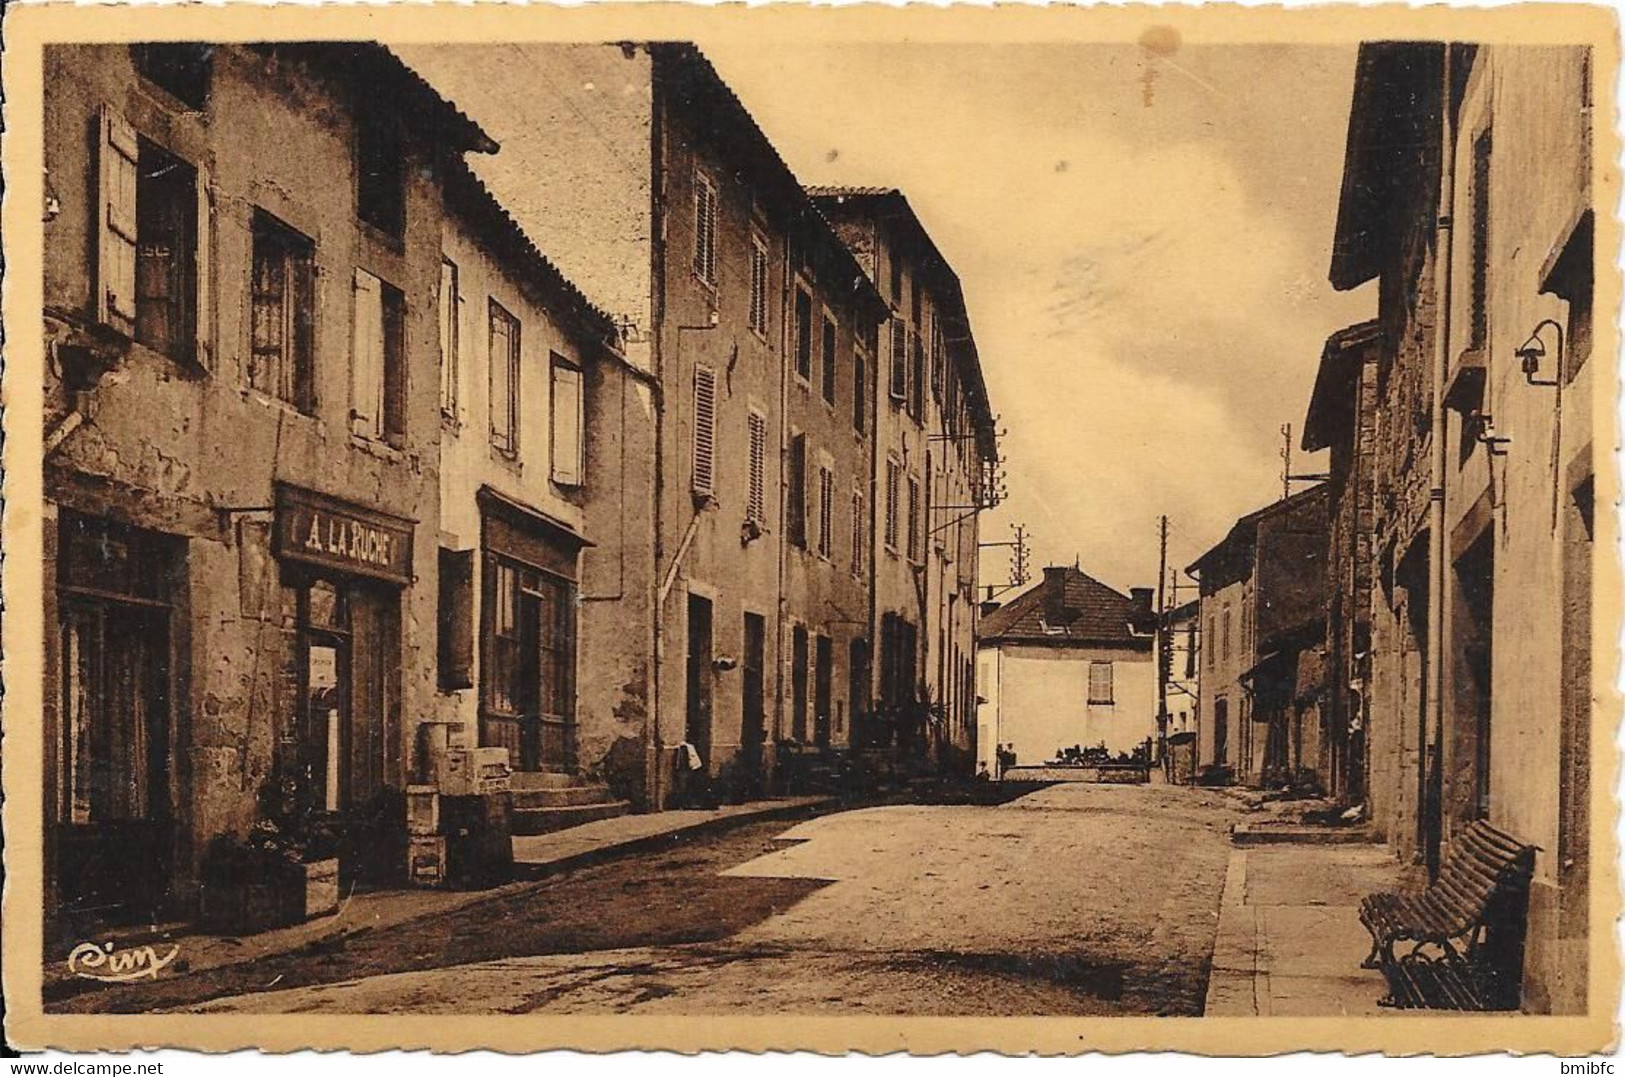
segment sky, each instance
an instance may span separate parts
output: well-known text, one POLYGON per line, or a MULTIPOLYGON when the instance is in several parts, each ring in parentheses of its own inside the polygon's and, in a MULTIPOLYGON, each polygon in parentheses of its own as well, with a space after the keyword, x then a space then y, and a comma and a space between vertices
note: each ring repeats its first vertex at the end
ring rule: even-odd
MULTIPOLYGON (((1281 496, 1281 424, 1293 424, 1294 471, 1320 470, 1325 462, 1295 449, 1322 345, 1329 334, 1375 313, 1373 292, 1336 293, 1327 282, 1356 49, 1319 46, 1184 46, 1166 37, 1135 44, 832 43, 700 38, 698 42, 803 183, 900 187, 961 279, 1006 457, 1008 500, 981 520, 983 542, 1006 541, 1017 522, 1029 530, 1033 576, 1046 564, 1074 564, 1118 589, 1156 585, 1158 516, 1170 516, 1169 565, 1183 567, 1223 536, 1234 519, 1281 496)), ((476 117, 496 134, 504 92, 485 83, 476 117)), ((1008 579, 1006 550, 992 549, 982 558, 983 583, 1008 579)), ((430 67, 419 49, 408 61, 430 67)))

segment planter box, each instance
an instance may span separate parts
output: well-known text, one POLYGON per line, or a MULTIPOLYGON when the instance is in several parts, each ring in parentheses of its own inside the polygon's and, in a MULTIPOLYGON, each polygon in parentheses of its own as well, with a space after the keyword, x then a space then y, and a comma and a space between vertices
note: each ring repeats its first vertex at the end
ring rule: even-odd
POLYGON ((292 866, 299 874, 303 887, 302 921, 335 913, 339 905, 339 862, 336 857, 292 866))
POLYGON ((337 911, 339 897, 337 858, 307 863, 277 862, 252 875, 240 870, 234 876, 223 873, 211 878, 207 870, 200 891, 200 920, 207 929, 226 934, 246 935, 295 924, 337 911))

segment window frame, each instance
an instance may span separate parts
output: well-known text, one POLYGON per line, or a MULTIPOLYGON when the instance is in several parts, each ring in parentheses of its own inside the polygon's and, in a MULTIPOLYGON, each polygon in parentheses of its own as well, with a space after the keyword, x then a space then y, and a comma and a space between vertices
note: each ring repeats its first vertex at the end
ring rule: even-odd
POLYGON ((354 150, 355 182, 354 186, 355 216, 362 223, 397 246, 404 242, 407 220, 408 156, 406 136, 398 120, 380 108, 370 107, 358 110, 355 123, 354 150), (391 163, 388 172, 381 172, 368 165, 386 160, 391 163), (380 209, 369 208, 375 200, 368 195, 378 195, 382 203, 380 209))
POLYGON ((694 170, 693 227, 694 241, 690 267, 696 279, 709 289, 715 290, 717 286, 717 213, 720 201, 717 183, 703 167, 696 165, 694 170))
POLYGON ((314 241, 263 209, 254 207, 250 229, 250 251, 248 341, 248 364, 243 374, 250 390, 311 416, 316 410, 315 345, 317 308, 315 250, 314 241), (269 384, 257 384, 254 375, 262 349, 259 337, 262 296, 260 270, 263 254, 274 255, 280 267, 281 287, 277 316, 280 350, 273 362, 274 371, 269 384), (287 396, 283 391, 284 384, 289 386, 287 396))
POLYGON ((771 305, 769 299, 771 292, 771 264, 769 247, 766 239, 759 230, 753 228, 751 236, 751 288, 747 321, 749 329, 764 342, 768 339, 771 327, 771 305))
POLYGON ((549 374, 549 448, 551 481, 560 487, 573 488, 585 486, 586 440, 586 421, 585 408, 586 386, 584 369, 580 363, 556 351, 550 351, 549 374), (574 383, 574 406, 573 428, 575 435, 573 444, 564 447, 569 455, 568 467, 561 467, 561 430, 567 428, 560 421, 560 392, 561 374, 564 381, 574 383))
POLYGON ((460 427, 461 385, 461 318, 463 298, 461 291, 460 266, 450 258, 442 254, 440 284, 437 298, 440 335, 440 413, 443 421, 454 428, 460 427))
POLYGON ((517 459, 520 453, 521 413, 522 328, 519 319, 492 295, 487 304, 488 441, 492 449, 507 459, 517 459), (507 338, 507 355, 502 358, 508 388, 507 401, 506 429, 498 428, 497 420, 499 357, 497 353, 498 325, 505 326, 507 338))
POLYGON ((1111 661, 1091 660, 1089 664, 1088 676, 1087 701, 1088 706, 1115 706, 1115 686, 1114 665, 1111 661), (1104 695, 1097 690, 1097 676, 1104 671, 1104 695))

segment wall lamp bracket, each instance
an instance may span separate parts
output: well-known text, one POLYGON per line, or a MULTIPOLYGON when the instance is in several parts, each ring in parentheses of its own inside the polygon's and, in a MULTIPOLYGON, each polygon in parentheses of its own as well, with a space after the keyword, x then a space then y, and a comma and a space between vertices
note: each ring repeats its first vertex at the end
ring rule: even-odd
POLYGON ((1493 423, 1489 413, 1473 412, 1471 416, 1476 428, 1474 435, 1476 442, 1487 446, 1491 454, 1497 456, 1506 456, 1506 449, 1513 441, 1511 436, 1491 434, 1493 423))
POLYGON ((1521 368, 1527 382, 1532 386, 1555 387, 1561 385, 1564 360, 1564 337, 1562 325, 1552 319, 1545 319, 1536 325, 1527 341, 1514 352, 1520 361, 1521 368), (1537 378, 1543 360, 1548 355, 1541 333, 1548 328, 1552 330, 1556 338, 1554 354, 1556 376, 1551 378, 1537 378))

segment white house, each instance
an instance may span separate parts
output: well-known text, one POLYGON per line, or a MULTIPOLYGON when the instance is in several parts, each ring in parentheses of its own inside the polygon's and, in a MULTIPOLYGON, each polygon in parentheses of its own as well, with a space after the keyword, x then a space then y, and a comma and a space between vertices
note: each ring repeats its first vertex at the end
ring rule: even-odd
POLYGON ((1124 595, 1073 567, 1048 567, 1041 583, 984 616, 978 647, 980 704, 977 766, 997 775, 997 755, 1000 745, 1015 753, 1015 765, 1039 765, 1059 758, 1066 750, 1104 747, 1114 755, 1130 752, 1156 736, 1156 668, 1154 660, 1154 622, 1150 589, 1134 589, 1133 597, 1124 595))

